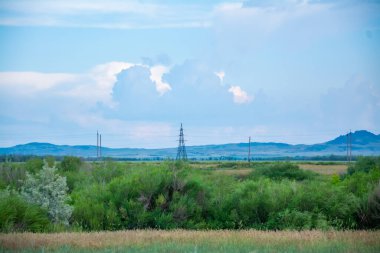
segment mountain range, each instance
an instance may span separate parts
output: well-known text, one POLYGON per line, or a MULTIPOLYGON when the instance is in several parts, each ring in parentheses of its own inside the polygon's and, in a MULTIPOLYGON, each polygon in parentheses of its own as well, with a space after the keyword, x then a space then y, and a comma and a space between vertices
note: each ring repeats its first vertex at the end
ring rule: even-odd
MULTIPOLYGON (((347 135, 342 135, 334 139, 323 143, 309 145, 303 144, 292 145, 292 144, 269 142, 265 143, 255 142, 251 142, 251 154, 252 158, 294 157, 302 157, 325 156, 333 155, 342 156, 346 155, 347 149, 347 135)), ((43 156, 47 155, 60 156, 72 155, 87 158, 96 157, 96 145, 80 145, 76 146, 62 145, 56 145, 48 143, 44 143, 32 142, 34 143, 23 144, 5 148, 0 148, 0 155, 32 155, 43 156)), ((229 144, 189 146, 186 147, 188 158, 201 159, 246 159, 248 151, 248 143, 233 143, 229 144)), ((176 158, 177 148, 146 149, 142 148, 114 148, 102 147, 102 153, 103 157, 107 157, 131 159, 155 159, 176 158)), ((352 155, 380 155, 380 136, 364 130, 354 132, 351 136, 352 150, 352 155)))

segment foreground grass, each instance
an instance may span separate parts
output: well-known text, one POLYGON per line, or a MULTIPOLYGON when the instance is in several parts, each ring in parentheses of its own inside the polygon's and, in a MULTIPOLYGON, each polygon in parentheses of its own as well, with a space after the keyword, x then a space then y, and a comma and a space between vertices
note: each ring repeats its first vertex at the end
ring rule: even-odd
POLYGON ((177 230, 168 231, 156 230, 134 230, 132 231, 77 233, 60 233, 44 234, 24 233, 0 234, 0 251, 5 252, 15 251, 20 252, 40 252, 44 251, 55 252, 380 252, 380 231, 282 231, 263 231, 249 230, 229 231, 225 230, 213 231, 199 231, 177 230))

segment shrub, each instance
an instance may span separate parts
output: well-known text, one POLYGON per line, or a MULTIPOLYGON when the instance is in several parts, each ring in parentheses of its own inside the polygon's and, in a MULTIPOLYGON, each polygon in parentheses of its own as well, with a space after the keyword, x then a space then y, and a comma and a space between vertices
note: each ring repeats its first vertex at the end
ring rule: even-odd
POLYGON ((94 184, 90 186, 79 191, 73 193, 72 196, 74 208, 72 219, 73 223, 88 231, 97 230, 115 230, 121 228, 121 224, 116 207, 110 200, 110 193, 105 186, 94 184))
POLYGON ((67 225, 72 212, 72 207, 65 203, 71 199, 67 195, 67 191, 66 178, 60 176, 56 173, 57 169, 55 167, 51 168, 46 165, 42 170, 35 175, 28 174, 24 184, 21 189, 21 194, 25 199, 29 203, 38 205, 48 210, 49 217, 52 222, 57 224, 61 223, 67 225))
POLYGON ((0 193, 0 228, 1 232, 22 232, 26 231, 37 232, 42 232, 47 230, 49 226, 49 221, 46 210, 43 209, 35 205, 28 203, 15 193, 11 193, 6 190, 0 193))
POLYGON ((360 208, 358 211, 358 216, 359 224, 361 228, 380 228, 380 182, 379 182, 376 188, 367 195, 367 197, 363 198, 361 204, 360 208))
POLYGON ((45 160, 45 161, 49 167, 54 167, 55 165, 55 157, 53 156, 46 156, 44 160, 45 160))
POLYGON ((371 192, 380 180, 380 170, 374 168, 366 172, 360 171, 357 171, 351 175, 348 176, 343 180, 342 185, 346 187, 349 192, 351 192, 360 198, 362 198, 366 196, 368 192, 371 192))
POLYGON ((26 169, 27 171, 34 174, 41 170, 43 167, 44 163, 42 159, 37 157, 38 158, 32 158, 26 161, 28 162, 25 163, 26 169))
POLYGON ((113 179, 115 178, 123 175, 125 171, 125 169, 119 167, 117 163, 115 162, 110 161, 106 161, 98 164, 94 164, 95 167, 93 169, 91 173, 93 178, 95 182, 100 183, 108 183, 113 179))
POLYGON ((82 164, 82 160, 78 157, 69 156, 65 156, 62 161, 60 165, 60 169, 61 169, 64 171, 78 171, 80 168, 82 164))
POLYGON ((349 228, 355 228, 356 224, 355 214, 359 207, 359 199, 354 194, 347 192, 343 186, 335 186, 326 182, 321 182, 314 181, 301 185, 303 186, 296 191, 289 204, 290 209, 298 210, 302 212, 306 211, 316 213, 320 213, 326 216, 326 218, 330 225, 338 229, 349 228))
POLYGON ((349 167, 347 171, 349 175, 351 175, 357 172, 361 172, 368 173, 370 170, 375 169, 380 171, 380 157, 359 157, 357 161, 352 165, 349 167))
POLYGON ((274 182, 268 179, 261 179, 257 181, 250 180, 240 184, 231 197, 231 202, 230 206, 236 209, 236 215, 233 215, 236 220, 233 221, 235 225, 258 229, 263 228, 265 224, 268 220, 271 214, 271 213, 280 211, 286 209, 294 194, 296 187, 293 182, 285 180, 281 182, 274 182))
POLYGON ((316 174, 312 172, 303 170, 298 167, 299 166, 291 163, 277 163, 273 165, 267 165, 263 167, 259 168, 257 168, 253 173, 252 171, 251 177, 259 177, 261 176, 269 178, 274 180, 278 180, 287 179, 300 181, 308 179, 312 179, 316 174))
POLYGON ((302 211, 285 209, 285 210, 277 213, 273 213, 269 220, 267 224, 267 228, 272 229, 288 229, 293 230, 328 229, 329 227, 328 222, 323 214, 319 213, 315 213, 306 211, 302 211))
POLYGON ((19 190, 22 185, 22 183, 26 176, 26 173, 25 168, 17 166, 17 164, 13 163, 5 162, 7 163, 0 163, 0 188, 4 188, 9 187, 19 190))

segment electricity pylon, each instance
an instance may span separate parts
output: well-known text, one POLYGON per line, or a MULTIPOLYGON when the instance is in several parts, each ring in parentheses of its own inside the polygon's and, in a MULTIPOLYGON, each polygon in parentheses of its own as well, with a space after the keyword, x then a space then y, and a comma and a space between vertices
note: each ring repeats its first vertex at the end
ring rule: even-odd
POLYGON ((187 155, 186 150, 184 137, 182 123, 181 124, 179 139, 179 143, 177 153, 176 160, 187 160, 187 155))

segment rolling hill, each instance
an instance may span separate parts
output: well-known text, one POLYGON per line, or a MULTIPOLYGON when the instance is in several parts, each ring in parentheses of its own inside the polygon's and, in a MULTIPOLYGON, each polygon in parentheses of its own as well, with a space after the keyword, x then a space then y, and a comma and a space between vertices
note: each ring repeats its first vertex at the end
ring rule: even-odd
MULTIPOLYGON (((300 156, 305 157, 335 155, 346 155, 346 135, 342 135, 334 139, 323 143, 309 145, 301 144, 295 145, 271 142, 265 143, 255 142, 251 143, 251 152, 253 158, 290 157, 295 157, 300 156)), ((34 155, 43 156, 47 155, 60 156, 70 155, 90 158, 96 156, 96 146, 92 145, 68 146, 70 145, 56 145, 48 143, 42 143, 32 142, 34 143, 23 144, 5 148, 0 148, 0 155, 34 155)), ((248 143, 232 143, 230 144, 191 146, 187 146, 187 153, 189 158, 203 159, 214 158, 220 158, 243 159, 247 157, 248 143)), ((148 149, 138 148, 113 148, 103 147, 102 152, 104 157, 138 159, 175 158, 177 150, 176 148, 148 149)), ((360 130, 352 133, 352 155, 380 155, 380 136, 364 130, 360 130)))

